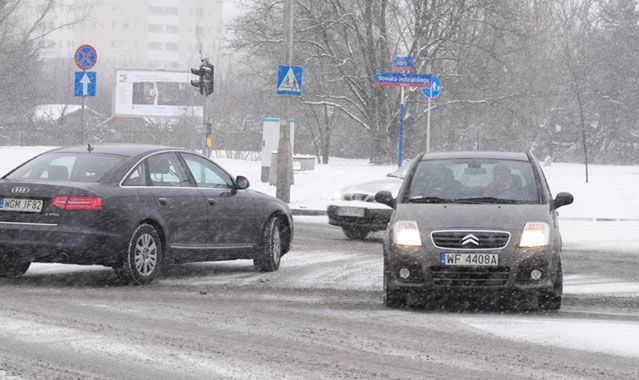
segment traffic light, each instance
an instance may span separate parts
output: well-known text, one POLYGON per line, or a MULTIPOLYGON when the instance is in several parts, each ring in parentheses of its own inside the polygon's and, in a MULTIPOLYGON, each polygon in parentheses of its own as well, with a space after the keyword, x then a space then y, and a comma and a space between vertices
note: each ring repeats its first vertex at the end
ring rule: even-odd
POLYGON ((207 96, 211 95, 214 91, 214 66, 207 59, 203 59, 200 67, 196 68, 191 68, 191 73, 199 78, 195 80, 191 80, 191 85, 199 89, 200 94, 207 96))
POLYGON ((207 62, 203 65, 204 73, 204 94, 207 96, 211 95, 214 91, 214 74, 215 72, 214 65, 208 62, 207 62))
POLYGON ((204 78, 205 74, 203 70, 203 66, 201 66, 197 68, 191 68, 191 73, 199 77, 198 78, 198 79, 190 81, 191 85, 199 89, 200 94, 204 94, 204 78))

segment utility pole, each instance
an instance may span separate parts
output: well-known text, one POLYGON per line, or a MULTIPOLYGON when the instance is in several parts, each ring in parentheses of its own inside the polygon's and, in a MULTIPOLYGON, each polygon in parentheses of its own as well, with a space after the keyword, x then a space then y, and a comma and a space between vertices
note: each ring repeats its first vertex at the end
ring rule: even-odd
MULTIPOLYGON (((290 116, 291 101, 289 96, 283 96, 281 105, 280 132, 277 159, 277 181, 276 194, 277 198, 287 203, 290 203, 290 189, 293 177, 292 156, 290 140, 291 131, 290 124, 291 114, 290 116)), ((284 0, 284 59, 287 66, 292 66, 293 54, 293 19, 294 13, 293 0, 284 0)))

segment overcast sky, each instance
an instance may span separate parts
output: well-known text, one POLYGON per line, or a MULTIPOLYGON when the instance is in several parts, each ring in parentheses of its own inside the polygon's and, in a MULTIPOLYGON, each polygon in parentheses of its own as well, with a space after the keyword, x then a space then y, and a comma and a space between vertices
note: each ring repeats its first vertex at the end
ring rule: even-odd
POLYGON ((237 16, 241 13, 241 9, 239 5, 239 1, 237 0, 224 0, 224 19, 225 23, 231 21, 237 16))

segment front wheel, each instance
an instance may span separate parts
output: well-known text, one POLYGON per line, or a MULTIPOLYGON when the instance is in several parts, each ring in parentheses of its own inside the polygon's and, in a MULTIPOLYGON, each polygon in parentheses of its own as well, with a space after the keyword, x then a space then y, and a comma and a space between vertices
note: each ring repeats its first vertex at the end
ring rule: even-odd
POLYGON ((114 268, 119 277, 130 283, 139 285, 151 283, 159 274, 161 267, 163 247, 160 237, 157 231, 153 226, 146 224, 142 224, 134 232, 130 241, 128 251, 124 253, 122 266, 114 268))
POLYGON ((31 262, 21 260, 18 256, 10 257, 8 256, 0 260, 0 278, 16 278, 21 276, 27 272, 30 266, 31 262))
POLYGON ((402 308, 406 306, 406 294, 404 291, 395 289, 390 289, 388 284, 390 275, 387 271, 386 265, 385 263, 384 274, 384 287, 383 302, 386 307, 391 308, 402 308))
POLYGON ((277 217, 272 217, 267 224, 263 234, 263 245, 262 250, 258 251, 253 261, 255 270, 259 272, 273 272, 279 269, 282 253, 282 238, 281 223, 277 217))
POLYGON ((342 227, 344 233, 349 239, 354 240, 364 240, 368 235, 370 231, 369 229, 358 227, 354 227, 348 226, 350 227, 343 226, 345 227, 342 227))
POLYGON ((558 265, 557 275, 553 289, 542 292, 539 296, 538 303, 539 309, 543 310, 547 310, 554 311, 559 310, 561 307, 563 291, 563 274, 561 260, 558 265))

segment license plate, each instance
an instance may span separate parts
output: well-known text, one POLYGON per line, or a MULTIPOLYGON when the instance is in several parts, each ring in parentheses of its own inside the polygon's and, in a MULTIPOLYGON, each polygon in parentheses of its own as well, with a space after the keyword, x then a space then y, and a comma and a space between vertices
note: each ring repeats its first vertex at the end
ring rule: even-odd
POLYGON ((498 254, 476 253, 440 253, 440 259, 442 266, 499 266, 499 259, 498 254))
POLYGON ((355 217, 364 217, 365 215, 365 211, 363 208, 343 207, 339 207, 336 212, 338 216, 355 217))
POLYGON ((28 212, 29 213, 41 213, 43 206, 43 200, 23 199, 0 198, 0 211, 28 212))

